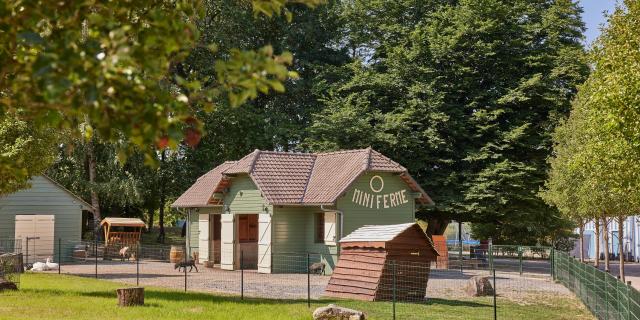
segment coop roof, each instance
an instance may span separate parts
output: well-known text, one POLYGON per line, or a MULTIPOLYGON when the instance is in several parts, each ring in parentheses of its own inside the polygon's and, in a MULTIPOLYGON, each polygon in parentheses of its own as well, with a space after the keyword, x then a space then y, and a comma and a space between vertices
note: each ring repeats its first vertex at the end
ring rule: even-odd
POLYGON ((357 229, 339 241, 342 243, 349 242, 387 242, 392 240, 410 228, 416 225, 415 223, 404 223, 406 224, 386 225, 367 225, 357 229))
POLYGON ((333 204, 341 194, 345 192, 356 179, 364 173, 373 171, 378 172, 390 172, 398 174, 411 190, 420 194, 418 201, 424 204, 433 204, 432 200, 409 174, 406 168, 371 148, 365 149, 349 150, 325 153, 299 153, 266 151, 256 150, 239 160, 222 164, 198 179, 194 185, 190 188, 173 203, 172 207, 199 207, 209 205, 214 192, 222 190, 230 177, 241 174, 247 174, 253 181, 265 197, 268 203, 274 205, 285 205, 289 204, 308 205, 333 204))
POLYGON ((130 227, 146 227, 146 224, 141 220, 137 218, 122 218, 106 217, 108 218, 104 218, 101 222, 101 225, 117 226, 130 227))

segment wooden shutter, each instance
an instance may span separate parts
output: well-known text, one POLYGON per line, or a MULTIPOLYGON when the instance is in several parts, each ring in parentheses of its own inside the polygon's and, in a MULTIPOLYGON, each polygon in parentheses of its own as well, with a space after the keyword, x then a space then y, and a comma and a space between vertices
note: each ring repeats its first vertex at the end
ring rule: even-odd
POLYGON ((235 252, 235 243, 234 239, 235 235, 235 228, 234 219, 235 215, 229 214, 222 214, 221 217, 221 268, 227 270, 234 270, 235 252))
POLYGON ((332 212, 327 212, 325 213, 324 214, 324 242, 327 244, 331 245, 335 245, 336 243, 336 213, 332 212))
POLYGON ((198 248, 199 246, 199 257, 201 261, 209 260, 209 233, 210 235, 209 229, 210 225, 209 218, 209 214, 199 214, 199 234, 198 239, 199 243, 198 248))

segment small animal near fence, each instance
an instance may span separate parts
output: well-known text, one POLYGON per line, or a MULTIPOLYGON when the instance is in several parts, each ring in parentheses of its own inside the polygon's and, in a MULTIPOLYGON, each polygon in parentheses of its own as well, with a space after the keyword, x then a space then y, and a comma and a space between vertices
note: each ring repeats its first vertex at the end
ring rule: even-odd
POLYGON ((341 251, 340 259, 326 289, 326 296, 371 301, 391 300, 408 301, 424 300, 429 276, 431 262, 436 261, 438 254, 430 240, 416 223, 395 225, 377 226, 366 226, 358 229, 340 241, 341 251), (423 266, 420 268, 410 268, 413 263, 423 266))
POLYGON ((123 257, 131 254, 139 244, 142 232, 146 225, 142 220, 135 218, 113 218, 109 217, 102 220, 101 225, 104 231, 105 247, 105 255, 112 257, 123 257))

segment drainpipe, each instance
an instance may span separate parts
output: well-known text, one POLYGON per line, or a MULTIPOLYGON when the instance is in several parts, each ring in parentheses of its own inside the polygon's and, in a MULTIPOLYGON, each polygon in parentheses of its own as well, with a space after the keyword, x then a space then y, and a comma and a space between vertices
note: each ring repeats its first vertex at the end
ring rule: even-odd
POLYGON ((340 255, 340 247, 339 240, 343 238, 343 218, 344 214, 343 211, 335 209, 326 209, 322 204, 319 209, 324 212, 334 212, 339 215, 339 239, 336 240, 337 253, 338 258, 340 255))

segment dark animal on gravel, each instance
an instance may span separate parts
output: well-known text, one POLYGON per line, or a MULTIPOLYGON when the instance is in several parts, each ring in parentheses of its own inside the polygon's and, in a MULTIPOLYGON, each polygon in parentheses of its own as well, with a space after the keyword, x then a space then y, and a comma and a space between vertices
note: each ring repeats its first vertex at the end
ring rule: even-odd
POLYGON ((197 267, 195 263, 195 260, 190 259, 186 261, 182 261, 175 264, 174 269, 176 269, 179 271, 183 268, 184 268, 186 273, 186 269, 187 267, 191 268, 189 270, 190 273, 195 267, 197 273, 198 272, 199 272, 197 267))
POLYGON ((312 273, 325 275, 325 263, 321 262, 316 262, 318 263, 314 263, 309 267, 309 271, 312 273))

